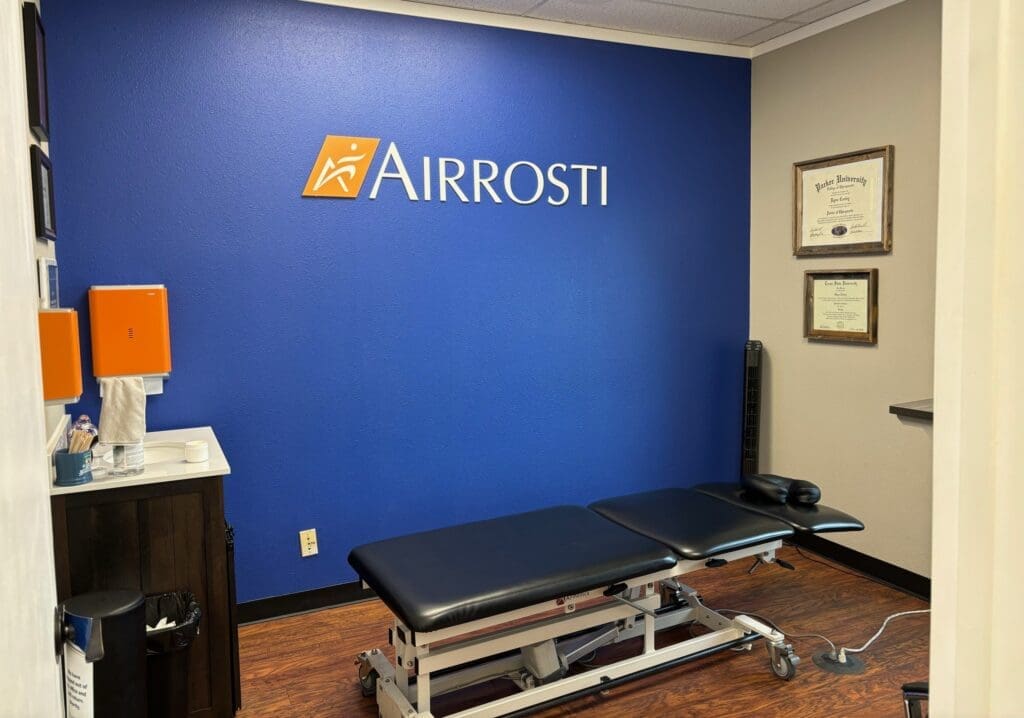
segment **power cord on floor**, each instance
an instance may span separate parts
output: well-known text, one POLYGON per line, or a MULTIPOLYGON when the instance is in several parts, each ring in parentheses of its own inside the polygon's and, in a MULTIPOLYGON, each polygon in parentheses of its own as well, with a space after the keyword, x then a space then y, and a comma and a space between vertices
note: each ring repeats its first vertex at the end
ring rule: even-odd
POLYGON ((840 663, 846 663, 846 655, 864 652, 869 647, 879 638, 893 619, 906 616, 930 613, 931 609, 923 609, 900 612, 887 616, 879 630, 862 646, 855 648, 841 647, 837 649, 835 643, 822 634, 812 633, 798 633, 787 631, 771 620, 764 616, 751 612, 733 609, 712 609, 719 613, 740 614, 747 615, 762 621, 789 638, 818 638, 829 644, 831 648, 830 657, 840 663))
POLYGON ((921 609, 896 613, 887 617, 879 629, 863 646, 854 649, 852 648, 843 647, 839 650, 838 659, 839 663, 845 663, 847 654, 854 654, 863 652, 877 639, 881 636, 891 620, 901 617, 912 615, 925 614, 929 614, 932 609, 921 609))
MULTIPOLYGON (((832 647, 831 657, 841 663, 845 663, 847 654, 854 654, 863 652, 882 634, 890 621, 895 618, 911 615, 930 613, 930 609, 921 609, 896 613, 887 617, 878 631, 869 641, 859 648, 855 649, 843 647, 837 651, 834 645, 829 642, 832 647)), ((865 578, 881 585, 890 586, 888 583, 869 575, 847 570, 830 562, 816 558, 807 554, 800 545, 790 542, 784 542, 784 545, 794 548, 801 557, 845 574, 860 578, 865 578)))

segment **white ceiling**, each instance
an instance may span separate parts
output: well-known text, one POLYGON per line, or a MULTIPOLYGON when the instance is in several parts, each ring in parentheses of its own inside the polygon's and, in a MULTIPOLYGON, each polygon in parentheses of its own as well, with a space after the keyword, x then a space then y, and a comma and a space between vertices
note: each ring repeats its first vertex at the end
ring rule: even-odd
POLYGON ((869 1, 865 0, 428 0, 416 0, 420 4, 473 10, 515 17, 551 21, 573 25, 626 31, 659 36, 747 47, 753 47, 869 1))

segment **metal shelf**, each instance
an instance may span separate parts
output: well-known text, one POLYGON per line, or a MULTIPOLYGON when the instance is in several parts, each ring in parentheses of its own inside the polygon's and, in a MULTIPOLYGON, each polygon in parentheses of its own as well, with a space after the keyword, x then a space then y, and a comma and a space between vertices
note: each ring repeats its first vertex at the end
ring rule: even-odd
POLYGON ((889 412, 898 416, 906 418, 922 419, 931 422, 933 419, 933 399, 927 399, 890 405, 889 412))

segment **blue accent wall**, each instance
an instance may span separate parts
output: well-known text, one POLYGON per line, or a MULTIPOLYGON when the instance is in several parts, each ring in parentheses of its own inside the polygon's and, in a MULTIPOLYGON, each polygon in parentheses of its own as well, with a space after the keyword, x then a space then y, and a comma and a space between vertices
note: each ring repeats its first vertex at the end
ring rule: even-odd
POLYGON ((245 601, 355 580, 345 556, 357 544, 398 534, 561 503, 578 503, 644 489, 735 478, 738 473, 743 342, 748 338, 750 61, 480 27, 290 1, 48 0, 45 4, 62 297, 82 312, 87 396, 71 412, 99 413, 89 354, 86 290, 91 284, 162 283, 168 285, 174 370, 163 395, 149 399, 149 429, 212 424, 233 467, 225 486, 228 519, 236 528, 239 600, 245 601), (609 205, 512 205, 409 202, 397 181, 385 182, 376 201, 367 199, 373 172, 392 140, 416 176, 420 156, 601 164, 609 167, 609 205), (300 193, 326 134, 382 137, 370 176, 357 200, 302 199, 300 193), (297 531, 319 529, 320 556, 299 559, 297 531))

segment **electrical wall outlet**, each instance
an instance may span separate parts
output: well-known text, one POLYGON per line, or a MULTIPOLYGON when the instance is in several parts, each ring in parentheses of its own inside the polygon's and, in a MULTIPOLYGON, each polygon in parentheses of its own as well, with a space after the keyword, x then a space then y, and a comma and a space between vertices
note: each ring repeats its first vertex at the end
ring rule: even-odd
POLYGON ((310 557, 318 554, 318 546, 316 528, 304 530, 299 532, 300 548, 301 557, 310 557))

